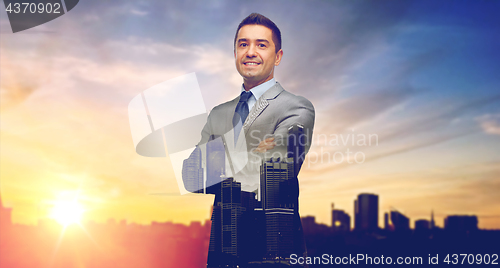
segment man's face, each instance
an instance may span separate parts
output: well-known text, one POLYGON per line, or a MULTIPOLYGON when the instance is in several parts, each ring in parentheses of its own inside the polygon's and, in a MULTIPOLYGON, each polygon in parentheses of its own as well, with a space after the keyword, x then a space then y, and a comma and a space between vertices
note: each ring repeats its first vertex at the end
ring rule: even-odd
POLYGON ((248 91, 250 89, 246 86, 252 87, 256 86, 264 82, 268 81, 274 77, 274 67, 279 65, 283 53, 280 49, 277 54, 275 51, 275 45, 272 39, 272 31, 267 27, 260 25, 245 25, 239 30, 237 35, 234 54, 235 56, 236 68, 244 80, 245 87, 248 91))

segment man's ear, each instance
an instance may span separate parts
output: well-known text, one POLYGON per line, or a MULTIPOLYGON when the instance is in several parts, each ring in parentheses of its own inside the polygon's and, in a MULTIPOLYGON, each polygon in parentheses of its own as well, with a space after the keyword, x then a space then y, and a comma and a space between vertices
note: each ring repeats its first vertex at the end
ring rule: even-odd
POLYGON ((278 66, 280 64, 283 54, 283 52, 281 48, 276 54, 275 62, 275 66, 278 66))

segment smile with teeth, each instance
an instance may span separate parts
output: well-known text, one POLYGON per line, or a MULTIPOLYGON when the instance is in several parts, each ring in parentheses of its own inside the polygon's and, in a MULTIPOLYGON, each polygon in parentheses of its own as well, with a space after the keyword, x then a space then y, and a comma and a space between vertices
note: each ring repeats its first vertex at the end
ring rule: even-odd
POLYGON ((253 66, 259 65, 261 63, 251 62, 248 62, 244 63, 244 65, 248 65, 253 66))

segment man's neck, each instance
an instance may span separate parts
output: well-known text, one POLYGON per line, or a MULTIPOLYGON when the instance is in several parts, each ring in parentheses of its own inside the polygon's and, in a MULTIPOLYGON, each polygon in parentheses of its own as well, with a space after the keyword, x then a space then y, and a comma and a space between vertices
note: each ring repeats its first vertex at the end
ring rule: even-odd
POLYGON ((262 81, 258 81, 254 82, 255 81, 250 81, 244 80, 243 86, 244 86, 245 91, 249 91, 253 88, 271 80, 272 78, 273 80, 273 74, 266 79, 262 81))

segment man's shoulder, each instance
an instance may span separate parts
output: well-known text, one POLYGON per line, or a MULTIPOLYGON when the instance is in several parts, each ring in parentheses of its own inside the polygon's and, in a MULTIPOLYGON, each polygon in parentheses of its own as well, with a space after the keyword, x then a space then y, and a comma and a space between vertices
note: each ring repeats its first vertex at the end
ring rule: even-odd
POLYGON ((227 111, 227 109, 232 108, 230 107, 235 106, 238 101, 238 97, 235 98, 231 100, 220 104, 216 106, 212 109, 210 113, 214 113, 223 112, 227 111))
POLYGON ((210 111, 209 117, 213 119, 216 118, 223 118, 228 115, 226 114, 230 111, 234 112, 235 107, 238 102, 238 98, 234 98, 233 100, 227 101, 216 106, 210 111))
POLYGON ((277 84, 282 90, 278 96, 277 94, 276 100, 278 100, 292 106, 300 106, 314 109, 313 104, 306 98, 302 96, 296 95, 286 90, 278 83, 277 84))

